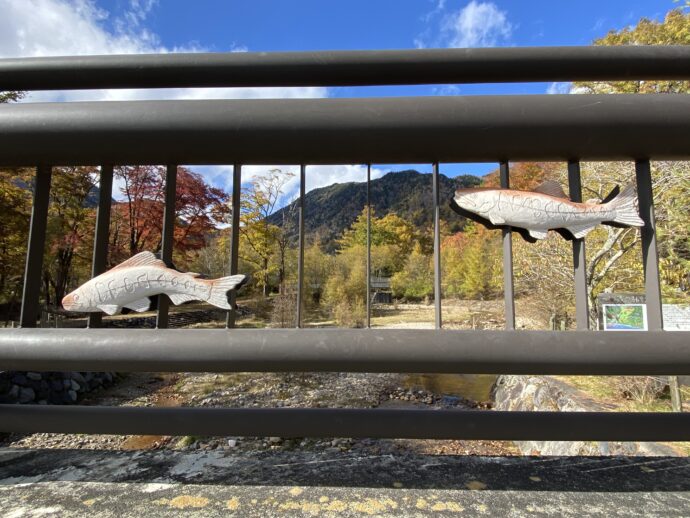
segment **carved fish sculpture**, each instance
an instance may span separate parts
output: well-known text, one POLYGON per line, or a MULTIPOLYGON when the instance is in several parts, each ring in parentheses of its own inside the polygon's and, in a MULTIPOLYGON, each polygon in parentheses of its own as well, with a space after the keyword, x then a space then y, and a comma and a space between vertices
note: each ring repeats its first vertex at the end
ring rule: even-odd
POLYGON ((506 189, 483 188, 457 189, 453 200, 459 208, 479 216, 496 226, 508 226, 526 230, 531 238, 538 239, 545 239, 550 229, 566 229, 574 238, 582 238, 598 225, 604 223, 622 226, 643 226, 645 222, 638 216, 637 199, 634 186, 630 184, 610 201, 577 203, 569 200, 558 182, 546 181, 532 192, 506 189))
POLYGON ((241 286, 246 282, 246 275, 236 275, 214 279, 200 279, 196 273, 182 273, 168 267, 151 252, 141 252, 106 272, 90 280, 63 298, 62 303, 63 308, 68 311, 91 312, 103 311, 109 315, 115 315, 124 307, 140 312, 148 311, 150 304, 150 295, 167 294, 172 302, 177 305, 187 301, 197 300, 204 301, 223 309, 232 309, 227 298, 228 292, 241 286))

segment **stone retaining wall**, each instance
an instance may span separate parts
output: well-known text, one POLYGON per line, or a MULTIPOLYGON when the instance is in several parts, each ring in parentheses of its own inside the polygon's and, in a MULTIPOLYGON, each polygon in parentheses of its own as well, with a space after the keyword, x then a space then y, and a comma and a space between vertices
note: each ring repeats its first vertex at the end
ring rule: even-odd
MULTIPOLYGON (((516 411, 561 411, 566 412, 601 411, 611 411, 568 384, 547 376, 521 376, 505 375, 498 378, 492 394, 495 410, 516 411)), ((523 454, 530 455, 629 455, 652 456, 678 456, 679 452, 665 445, 652 443, 578 441, 520 441, 515 443, 523 454)))
POLYGON ((46 404, 75 404, 81 396, 89 392, 111 384, 116 380, 118 374, 111 372, 30 372, 2 371, 0 375, 0 403, 18 403, 25 404, 29 403, 46 404))

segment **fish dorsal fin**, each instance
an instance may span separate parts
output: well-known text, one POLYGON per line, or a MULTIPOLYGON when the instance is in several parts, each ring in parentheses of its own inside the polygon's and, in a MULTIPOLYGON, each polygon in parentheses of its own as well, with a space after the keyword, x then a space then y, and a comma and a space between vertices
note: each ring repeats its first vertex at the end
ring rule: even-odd
POLYGON ((143 266, 159 266, 165 268, 166 266, 164 262, 156 257, 153 253, 146 251, 137 254, 114 267, 112 270, 123 268, 143 266))
POLYGON ((568 199, 568 197, 563 190, 561 186, 557 181, 551 180, 547 180, 534 189, 534 192, 545 194, 550 196, 568 199))

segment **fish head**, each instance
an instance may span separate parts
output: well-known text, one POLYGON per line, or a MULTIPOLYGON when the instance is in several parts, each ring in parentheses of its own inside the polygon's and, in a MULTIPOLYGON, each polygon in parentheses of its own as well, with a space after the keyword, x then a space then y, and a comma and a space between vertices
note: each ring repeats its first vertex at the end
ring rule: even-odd
POLYGON ((68 311, 81 312, 86 312, 99 311, 95 306, 94 299, 91 295, 92 290, 91 290, 90 282, 85 284, 63 297, 61 303, 63 308, 68 311))
POLYGON ((483 215, 493 206, 490 193, 486 189, 476 188, 462 188, 456 190, 454 198, 455 203, 461 208, 468 211, 476 214, 483 215))

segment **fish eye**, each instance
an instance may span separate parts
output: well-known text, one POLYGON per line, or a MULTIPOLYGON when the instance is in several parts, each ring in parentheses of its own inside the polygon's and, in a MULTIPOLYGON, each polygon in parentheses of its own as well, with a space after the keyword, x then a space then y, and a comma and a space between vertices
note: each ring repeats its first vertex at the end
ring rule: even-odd
POLYGON ((79 300, 79 296, 78 294, 74 294, 73 298, 75 302, 79 300))

